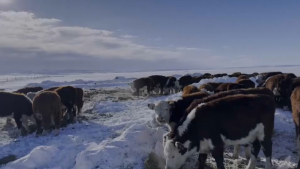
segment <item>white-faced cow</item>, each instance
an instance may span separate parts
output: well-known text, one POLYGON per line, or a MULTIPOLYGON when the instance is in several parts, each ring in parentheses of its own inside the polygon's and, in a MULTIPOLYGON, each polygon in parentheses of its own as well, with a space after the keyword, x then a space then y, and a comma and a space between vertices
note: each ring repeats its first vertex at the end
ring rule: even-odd
POLYGON ((266 159, 265 169, 271 169, 272 167, 271 159, 272 155, 272 136, 274 127, 275 105, 274 99, 272 97, 265 95, 235 95, 218 99, 199 105, 189 113, 185 119, 180 121, 180 124, 168 135, 164 135, 163 139, 164 155, 166 159, 166 169, 179 169, 185 162, 188 157, 195 153, 199 153, 199 169, 204 169, 208 153, 211 152, 214 159, 215 159, 218 169, 225 169, 224 164, 224 159, 223 155, 224 151, 224 145, 231 145, 252 144, 252 153, 251 158, 246 169, 255 169, 258 155, 261 147, 263 148, 266 159))
POLYGON ((188 108, 192 102, 196 99, 201 99, 205 97, 209 96, 209 94, 205 92, 196 92, 198 93, 193 93, 189 95, 182 96, 182 98, 176 101, 161 101, 156 104, 147 104, 150 109, 155 111, 155 117, 157 122, 162 125, 166 123, 171 131, 177 122, 178 123, 180 119, 181 119, 186 108, 188 108))
MULTIPOLYGON (((234 95, 241 94, 260 94, 267 95, 273 98, 274 98, 274 95, 272 91, 266 88, 260 87, 261 88, 242 89, 228 91, 222 92, 206 97, 202 99, 197 99, 193 101, 190 105, 185 111, 185 113, 180 113, 186 115, 188 114, 195 108, 199 105, 207 102, 215 100, 221 98, 234 95)), ((238 158, 240 153, 240 145, 235 145, 234 148, 233 158, 238 158)), ((245 147, 245 155, 246 159, 250 159, 251 154, 250 148, 248 145, 244 145, 245 147)), ((187 116, 183 116, 184 119, 187 116)))

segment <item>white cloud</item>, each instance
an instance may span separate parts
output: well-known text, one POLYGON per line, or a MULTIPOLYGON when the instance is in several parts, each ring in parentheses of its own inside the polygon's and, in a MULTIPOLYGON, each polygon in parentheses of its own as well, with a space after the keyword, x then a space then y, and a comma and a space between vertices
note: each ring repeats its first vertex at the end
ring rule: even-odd
MULTIPOLYGON (((231 61, 227 58, 222 56, 215 56, 209 49, 186 47, 180 47, 170 46, 165 48, 161 47, 153 47, 135 43, 130 40, 136 36, 130 35, 115 35, 113 31, 95 29, 77 26, 66 26, 62 20, 51 18, 38 18, 33 13, 23 12, 5 11, 7 12, 0 12, 0 59, 9 60, 13 62, 13 59, 19 58, 30 57, 34 58, 39 57, 45 59, 44 56, 49 57, 67 55, 67 59, 78 57, 84 60, 101 59, 106 61, 110 59, 116 61, 118 60, 126 62, 126 66, 131 68, 136 65, 137 61, 146 65, 137 65, 140 67, 144 67, 150 63, 154 63, 150 67, 156 67, 160 68, 165 67, 166 63, 170 63, 168 67, 202 68, 203 66, 212 67, 230 65, 231 61), (132 60, 136 60, 129 66, 127 62, 132 60), (89 56, 89 58, 83 59, 82 58, 89 56)), ((244 62, 246 58, 235 58, 233 63, 238 63, 240 60, 244 62)), ((153 41, 159 41, 163 38, 150 39, 153 41)), ((60 62, 58 58, 56 62, 60 62)), ((92 60, 90 63, 94 63, 92 60)))
POLYGON ((135 38, 139 36, 127 35, 123 35, 120 37, 128 39, 133 38, 135 38))
POLYGON ((164 59, 178 57, 178 53, 174 51, 160 50, 150 47, 133 43, 128 39, 129 35, 125 36, 127 39, 115 37, 112 31, 93 29, 84 27, 64 26, 62 21, 57 19, 52 18, 48 19, 44 18, 37 18, 33 13, 8 11, 9 12, 0 12, 0 34, 1 38, 0 43, 0 47, 5 48, 11 48, 26 51, 40 51, 50 53, 56 53, 60 54, 71 53, 96 57, 105 58, 139 59, 144 60, 164 59))

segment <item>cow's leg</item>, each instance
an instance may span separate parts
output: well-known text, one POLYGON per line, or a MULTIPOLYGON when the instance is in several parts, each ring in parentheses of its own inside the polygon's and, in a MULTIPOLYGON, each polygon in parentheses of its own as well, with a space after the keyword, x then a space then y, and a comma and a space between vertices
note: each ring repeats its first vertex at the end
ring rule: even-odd
POLYGON ((198 169, 204 169, 206 163, 207 155, 209 154, 205 153, 200 153, 198 157, 198 169))
POLYGON ((139 88, 137 88, 137 95, 139 98, 139 88))
POLYGON ((249 160, 251 157, 251 146, 247 144, 245 145, 244 146, 244 150, 246 159, 249 160))
POLYGON ((300 159, 298 160, 297 169, 300 169, 300 159))
POLYGON ((214 147, 213 151, 212 152, 212 156, 215 160, 217 165, 217 169, 225 169, 224 162, 224 156, 223 158, 224 149, 223 145, 218 146, 214 147))
POLYGON ((255 169, 257 161, 257 157, 259 153, 261 146, 260 142, 257 140, 255 140, 252 144, 251 157, 247 166, 246 169, 255 169))
POLYGON ((234 159, 238 159, 239 157, 241 146, 239 145, 234 145, 234 150, 233 157, 234 159))
POLYGON ((22 120, 21 122, 22 118, 22 115, 19 113, 17 112, 13 114, 13 119, 14 117, 15 122, 17 125, 17 127, 19 131, 19 135, 21 135, 22 131, 22 120))
POLYGON ((272 158, 272 141, 271 139, 269 140, 266 139, 260 142, 261 145, 266 158, 266 160, 265 169, 271 169, 272 167, 271 156, 272 158))
POLYGON ((55 129, 54 134, 56 137, 59 133, 59 129, 61 121, 61 111, 60 111, 56 113, 55 112, 54 117, 55 129))

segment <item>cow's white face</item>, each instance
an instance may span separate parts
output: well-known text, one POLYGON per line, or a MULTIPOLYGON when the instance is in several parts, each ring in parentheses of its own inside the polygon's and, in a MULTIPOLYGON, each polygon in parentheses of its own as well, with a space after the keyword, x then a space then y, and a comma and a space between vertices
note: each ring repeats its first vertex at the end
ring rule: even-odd
POLYGON ((171 108, 169 103, 166 101, 160 101, 160 102, 155 105, 156 104, 148 104, 148 106, 151 110, 155 110, 155 114, 156 120, 158 123, 163 124, 168 123, 170 118, 170 108, 171 108))
POLYGON ((164 139, 166 139, 164 145, 164 155, 166 160, 166 164, 165 169, 178 169, 185 163, 186 159, 196 151, 196 149, 194 148, 190 150, 189 151, 187 147, 190 145, 190 141, 187 141, 183 144, 179 142, 175 142, 174 144, 174 141, 167 138, 164 139))
POLYGON ((261 75, 257 75, 256 77, 256 81, 257 83, 261 83, 263 80, 263 76, 261 75))

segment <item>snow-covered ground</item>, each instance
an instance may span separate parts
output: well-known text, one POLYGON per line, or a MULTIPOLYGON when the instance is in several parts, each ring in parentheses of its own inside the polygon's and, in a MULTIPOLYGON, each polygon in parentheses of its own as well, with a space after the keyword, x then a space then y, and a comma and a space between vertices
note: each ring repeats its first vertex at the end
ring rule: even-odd
MULTIPOLYGON (((156 102, 162 100, 175 100, 180 98, 181 93, 165 96, 160 96, 144 97, 138 98, 131 95, 128 84, 133 78, 157 74, 171 75, 177 74, 213 72, 212 71, 179 71, 135 73, 85 74, 61 75, 57 76, 29 75, 24 76, 18 75, 0 76, 0 84, 3 89, 10 91, 25 86, 41 86, 46 88, 54 86, 67 85, 74 85, 85 89, 83 112, 79 118, 79 122, 71 125, 61 130, 59 136, 48 135, 36 138, 34 134, 23 137, 15 137, 16 127, 4 126, 6 120, 0 117, 0 159, 8 155, 16 155, 18 159, 0 168, 7 169, 72 169, 142 169, 145 161, 151 151, 155 151, 158 155, 162 155, 161 141, 162 143, 162 134, 166 133, 166 128, 153 125, 153 111, 148 108, 146 104, 156 102), (118 76, 118 79, 113 79, 118 76)), ((276 110, 275 129, 273 140, 273 163, 275 168, 293 168, 296 164, 297 158, 294 152, 296 148, 295 139, 295 131, 291 113, 287 111, 278 110, 276 110)), ((225 156, 226 166, 233 168, 244 168, 246 163, 244 157, 237 160, 231 158, 232 148, 227 148, 225 156)), ((194 85, 198 86, 209 81, 222 82, 234 82, 236 78, 223 77, 214 79, 204 80, 194 85)), ((194 168, 196 157, 192 157, 184 168, 194 168)), ((213 158, 209 158, 207 164, 214 166, 213 158)), ((263 168, 265 162, 259 162, 258 167, 263 168)), ((261 161, 264 161, 264 156, 262 152, 260 152, 261 161)), ((296 72, 291 70, 286 72, 296 72)))

